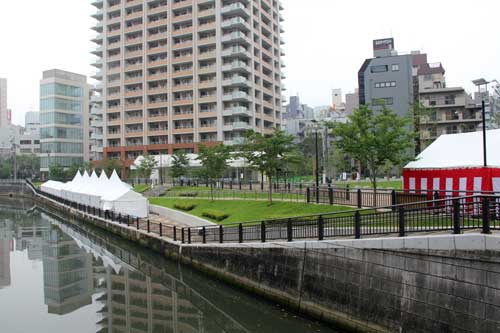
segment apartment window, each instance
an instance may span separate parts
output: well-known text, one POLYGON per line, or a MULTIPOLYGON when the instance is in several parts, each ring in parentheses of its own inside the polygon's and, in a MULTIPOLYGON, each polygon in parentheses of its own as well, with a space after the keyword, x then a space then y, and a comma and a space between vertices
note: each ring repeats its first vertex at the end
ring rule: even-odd
POLYGON ((399 71, 399 64, 392 64, 391 68, 393 72, 394 71, 399 71))
POLYGON ((375 66, 371 66, 371 73, 376 73, 387 72, 388 70, 388 66, 386 65, 379 65, 375 66))

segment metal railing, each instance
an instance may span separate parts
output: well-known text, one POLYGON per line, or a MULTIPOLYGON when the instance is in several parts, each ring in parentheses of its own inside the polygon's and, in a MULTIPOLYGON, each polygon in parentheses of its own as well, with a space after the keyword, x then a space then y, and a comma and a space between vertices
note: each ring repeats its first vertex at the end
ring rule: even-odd
POLYGON ((466 230, 480 229, 484 233, 489 233, 493 230, 500 230, 500 196, 479 194, 471 196, 456 197, 405 204, 393 205, 381 208, 376 211, 372 209, 362 209, 323 214, 221 225, 210 225, 198 227, 179 227, 166 225, 161 223, 104 210, 63 199, 37 189, 30 181, 26 182, 37 194, 79 211, 83 215, 117 223, 186 244, 203 243, 232 243, 307 240, 320 240, 348 237, 357 239, 368 236, 395 234, 401 237, 414 233, 423 233, 449 231, 457 235, 466 230))

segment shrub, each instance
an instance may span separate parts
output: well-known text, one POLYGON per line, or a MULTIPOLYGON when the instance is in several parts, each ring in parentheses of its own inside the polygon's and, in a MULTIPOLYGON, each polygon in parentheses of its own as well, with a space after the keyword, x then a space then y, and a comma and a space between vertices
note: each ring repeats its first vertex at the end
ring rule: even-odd
POLYGON ((202 214, 203 217, 207 217, 214 220, 219 221, 221 221, 229 217, 230 215, 226 213, 220 211, 212 210, 206 210, 208 211, 203 211, 202 214))
POLYGON ((182 192, 184 193, 179 193, 179 196, 182 197, 196 197, 198 196, 198 192, 182 192))
POLYGON ((189 211, 193 210, 196 206, 195 204, 191 203, 184 203, 180 202, 182 203, 176 203, 174 204, 174 208, 185 211, 189 211))

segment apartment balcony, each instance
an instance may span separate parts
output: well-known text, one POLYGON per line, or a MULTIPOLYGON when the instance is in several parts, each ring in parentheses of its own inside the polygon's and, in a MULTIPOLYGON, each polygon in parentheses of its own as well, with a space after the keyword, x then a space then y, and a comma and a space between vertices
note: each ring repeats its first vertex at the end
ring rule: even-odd
POLYGON ((96 116, 101 116, 103 113, 103 111, 101 106, 95 107, 97 106, 92 106, 90 109, 90 114, 96 116))
POLYGON ((186 35, 192 35, 193 33, 193 26, 188 26, 190 27, 187 27, 175 30, 172 31, 172 36, 175 37, 186 35))
POLYGON ((97 59, 93 62, 90 64, 94 67, 99 68, 101 69, 103 66, 103 62, 102 58, 99 58, 97 59))
POLYGON ((200 46, 207 45, 211 45, 216 43, 216 41, 217 41, 215 36, 209 36, 211 37, 207 37, 198 39, 198 43, 196 43, 200 46))
POLYGON ((168 72, 162 72, 160 73, 152 74, 148 74, 147 80, 150 81, 166 80, 170 79, 169 78, 168 72))
POLYGON ((92 145, 91 148, 91 152, 98 153, 102 153, 103 151, 103 147, 101 146, 96 145, 92 145))
POLYGON ((174 99, 172 103, 173 106, 180 106, 187 105, 191 105, 193 104, 193 100, 192 97, 190 98, 184 98, 174 99))
POLYGON ((181 49, 189 48, 193 46, 193 41, 191 40, 187 40, 189 41, 186 41, 175 44, 172 45, 172 49, 176 50, 181 49))
POLYGON ((226 20, 223 21, 221 25, 223 29, 224 28, 242 28, 248 30, 249 30, 249 28, 248 24, 243 18, 239 17, 234 17, 234 18, 226 20))
POLYGON ((127 78, 124 80, 124 84, 128 85, 129 84, 133 84, 142 83, 143 79, 143 76, 139 76, 135 77, 127 78))
POLYGON ((180 127, 172 130, 172 134, 189 134, 194 133, 194 128, 192 127, 180 127))
POLYGON ((230 140, 224 140, 224 145, 229 145, 227 146, 235 145, 239 145, 244 144, 245 140, 245 138, 243 137, 235 137, 230 140))
POLYGON ((198 85, 198 88, 215 88, 217 84, 217 82, 214 78, 214 80, 210 80, 200 81, 198 85))
POLYGON ((222 51, 222 56, 225 57, 234 57, 238 56, 239 57, 244 56, 248 58, 249 59, 252 57, 250 53, 245 48, 241 47, 232 47, 228 49, 222 51))
POLYGON ((244 33, 237 31, 231 33, 223 35, 221 39, 223 43, 226 42, 239 43, 237 42, 242 43, 251 44, 251 41, 244 33))
POLYGON ((242 4, 240 3, 233 3, 233 4, 226 6, 222 7, 221 12, 223 14, 231 14, 236 15, 240 14, 248 17, 249 15, 248 9, 242 4))
POLYGON ((253 116, 253 112, 246 107, 240 106, 236 107, 232 107, 224 110, 223 113, 224 116, 237 116, 241 115, 251 117, 253 116))
POLYGON ((183 0, 185 1, 180 1, 171 5, 172 10, 173 10, 190 6, 194 5, 193 4, 193 0, 183 0))
POLYGON ((134 7, 135 6, 141 4, 145 3, 144 2, 143 0, 130 0, 126 2, 126 8, 134 7))
POLYGON ((198 25, 198 32, 204 31, 215 30, 216 28, 216 23, 214 22, 208 22, 210 23, 201 24, 203 25, 198 25))
POLYGON ((99 128, 103 127, 103 121, 101 120, 92 120, 90 123, 90 127, 94 127, 99 128))
POLYGON ((129 33, 141 31, 143 30, 143 24, 141 23, 142 24, 137 24, 125 27, 124 32, 125 33, 129 33))
POLYGON ((209 95, 201 97, 198 98, 198 102, 201 103, 216 103, 217 101, 217 97, 214 93, 213 95, 209 95))
POLYGON ((134 38, 130 38, 125 40, 124 43, 125 46, 129 46, 142 44, 143 40, 141 37, 136 37, 134 38))
POLYGON ((204 66, 199 68, 198 73, 199 74, 205 74, 212 73, 216 72, 217 67, 214 65, 212 66, 204 66))
POLYGON ((169 62, 167 58, 163 59, 161 59, 153 61, 149 61, 147 67, 150 68, 155 68, 159 67, 168 66, 169 64, 169 62))
POLYGON ((104 83, 100 82, 98 83, 94 86, 94 90, 97 91, 102 92, 103 88, 103 84, 104 83))
POLYGON ((95 140, 103 140, 103 134, 101 133, 91 133, 90 138, 90 139, 95 140))
POLYGON ((223 80, 222 85, 225 86, 234 86, 247 87, 251 85, 251 83, 249 80, 242 76, 233 76, 233 77, 229 79, 223 80))
POLYGON ((149 102, 147 105, 148 108, 165 108, 169 106, 169 102, 166 100, 161 100, 159 101, 153 102, 149 102))
POLYGON ((175 17, 171 17, 171 19, 172 23, 176 23, 184 21, 192 20, 193 16, 192 13, 186 13, 188 14, 180 15, 175 17))
MULTIPOLYGON (((215 13, 215 8, 210 8, 205 10, 199 11, 198 10, 197 16, 200 18, 204 17, 215 16, 216 12, 215 13)), ((214 0, 210 0, 208 1, 212 1, 214 0)))
POLYGON ((248 130, 252 129, 252 127, 249 123, 243 122, 232 122, 234 123, 224 125, 224 131, 233 131, 248 130))
POLYGON ((222 66, 222 71, 238 71, 242 72, 251 73, 251 69, 250 66, 243 62, 239 61, 233 61, 232 63, 228 64, 222 66))
POLYGON ((99 21, 101 21, 103 19, 103 15, 104 11, 102 8, 98 8, 97 11, 96 11, 90 16, 99 21))
POLYGON ((101 8, 103 7, 104 0, 90 0, 91 4, 96 7, 100 9, 101 8))
POLYGON ((198 54, 198 60, 204 60, 209 59, 216 58, 216 53, 215 51, 211 51, 209 52, 205 52, 201 54, 198 54))
POLYGON ((106 136, 108 140, 109 139, 120 139, 121 137, 120 131, 116 131, 112 132, 108 132, 106 136))
POLYGON ((92 42, 96 44, 101 45, 103 44, 103 37, 102 33, 100 33, 98 34, 91 39, 92 42))
POLYGON ((103 77, 102 71, 98 70, 100 71, 97 71, 90 77, 98 81, 100 81, 104 78, 103 77))
POLYGON ((191 54, 189 55, 182 56, 176 57, 174 57, 172 63, 175 64, 179 63, 192 62, 193 60, 193 55, 191 54))
MULTIPOLYGON (((143 11, 136 11, 138 12, 133 12, 129 14, 126 15, 125 19, 128 20, 139 18, 143 17, 143 11)), ((143 1, 138 1, 138 5, 140 3, 143 3, 143 1)))
MULTIPOLYGON (((198 132, 208 133, 209 132, 217 132, 217 126, 214 122, 214 124, 209 124, 202 126, 199 127, 198 132)), ((216 141, 215 139, 214 141, 216 141)))
POLYGON ((168 13, 169 9, 169 7, 165 5, 166 6, 159 6, 155 8, 150 9, 148 10, 148 14, 151 15, 166 12, 164 13, 168 13))
POLYGON ((143 107, 143 103, 139 102, 135 103, 133 103, 125 104, 125 110, 133 110, 142 109, 143 107))
POLYGON ((91 53, 99 57, 102 57, 103 56, 103 52, 104 50, 103 46, 100 46, 96 47, 93 51, 92 49, 91 53))
POLYGON ((234 92, 230 94, 227 94, 223 96, 223 101, 249 101, 250 103, 250 97, 246 92, 240 91, 238 92, 234 92))
POLYGON ((191 77, 193 74, 193 70, 191 67, 191 69, 175 71, 172 73, 172 77, 174 78, 185 77, 191 77))

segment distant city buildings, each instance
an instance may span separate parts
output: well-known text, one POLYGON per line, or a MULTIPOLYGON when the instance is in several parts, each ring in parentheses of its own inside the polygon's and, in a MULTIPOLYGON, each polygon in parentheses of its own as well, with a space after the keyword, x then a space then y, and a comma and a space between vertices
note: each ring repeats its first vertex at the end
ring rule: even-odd
POLYGON ((30 111, 25 114, 25 126, 23 132, 20 136, 18 140, 18 154, 40 154, 40 116, 39 112, 30 111))
POLYGON ((43 77, 40 83, 40 142, 41 172, 49 172, 49 167, 57 165, 66 169, 74 165, 81 165, 89 160, 89 87, 85 76, 56 69, 43 72, 43 77))
POLYGON ((359 108, 359 92, 358 88, 356 88, 354 93, 350 93, 346 94, 345 99, 345 110, 346 116, 348 116, 352 114, 353 110, 359 108))
POLYGON ((7 80, 4 78, 0 78, 0 128, 5 128, 11 124, 11 110, 8 109, 7 102, 7 80))

